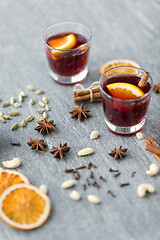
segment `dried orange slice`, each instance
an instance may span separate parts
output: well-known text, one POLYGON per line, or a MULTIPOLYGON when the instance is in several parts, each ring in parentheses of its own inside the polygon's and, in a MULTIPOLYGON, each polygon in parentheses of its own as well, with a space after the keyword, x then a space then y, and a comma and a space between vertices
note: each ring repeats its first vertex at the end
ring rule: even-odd
POLYGON ((140 97, 144 95, 144 93, 141 89, 134 85, 133 84, 117 82, 118 83, 114 83, 107 85, 107 87, 111 94, 114 98, 123 99, 134 99, 140 97))
POLYGON ((29 184, 29 180, 22 174, 16 171, 12 170, 2 169, 1 167, 0 172, 0 197, 5 190, 13 185, 18 184, 29 184))
POLYGON ((62 52, 57 50, 68 50, 74 48, 77 42, 76 36, 73 34, 69 34, 69 35, 55 39, 49 41, 48 44, 53 48, 58 49, 56 50, 51 50, 52 53, 55 53, 62 52))
POLYGON ((28 230, 36 228, 42 225, 47 219, 49 215, 50 211, 50 201, 47 195, 45 194, 35 186, 28 184, 17 184, 19 185, 14 185, 7 189, 2 195, 0 199, 0 216, 4 222, 5 222, 12 227, 19 229, 26 230, 28 230))
MULTIPOLYGON (((127 66, 140 68, 140 65, 136 62, 131 60, 123 59, 114 59, 116 60, 111 60, 105 63, 100 67, 99 71, 101 75, 106 71, 110 70, 111 68, 123 66, 127 66)), ((125 68, 125 71, 127 73, 132 73, 132 70, 134 74, 135 73, 132 69, 128 69, 128 70, 127 72, 125 68)), ((122 72, 125 72, 123 71, 124 69, 123 70, 122 68, 122 72)))

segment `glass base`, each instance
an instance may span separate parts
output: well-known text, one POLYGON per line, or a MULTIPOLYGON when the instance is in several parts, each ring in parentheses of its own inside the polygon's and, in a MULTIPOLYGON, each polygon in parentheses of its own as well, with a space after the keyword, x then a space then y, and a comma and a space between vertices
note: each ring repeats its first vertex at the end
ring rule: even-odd
POLYGON ((63 76, 59 75, 56 73, 50 70, 49 75, 50 73, 50 75, 53 79, 55 81, 60 84, 67 85, 72 85, 74 84, 83 82, 86 78, 88 74, 88 68, 87 66, 84 70, 77 74, 73 76, 63 76))
POLYGON ((107 120, 105 118, 105 122, 107 126, 107 129, 116 134, 119 135, 127 136, 135 134, 140 131, 141 131, 145 123, 145 117, 140 123, 134 126, 128 127, 126 127, 116 126, 111 123, 107 120))

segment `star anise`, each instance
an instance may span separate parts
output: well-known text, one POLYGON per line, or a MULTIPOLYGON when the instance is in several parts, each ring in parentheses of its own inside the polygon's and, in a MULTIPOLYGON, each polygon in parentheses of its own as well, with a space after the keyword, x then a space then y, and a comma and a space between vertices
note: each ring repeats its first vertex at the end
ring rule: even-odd
POLYGON ((44 117, 44 121, 39 121, 36 123, 40 124, 34 129, 41 132, 39 133, 41 134, 45 133, 49 134, 49 130, 50 131, 56 130, 55 126, 57 125, 53 124, 55 122, 53 120, 47 121, 46 117, 45 119, 44 117))
POLYGON ((118 150, 115 146, 114 150, 110 151, 112 152, 108 154, 116 159, 120 158, 121 159, 124 157, 128 156, 127 155, 126 150, 127 152, 127 148, 122 149, 122 144, 119 148, 118 150))
POLYGON ((160 93, 160 83, 156 84, 154 84, 153 87, 153 91, 156 93, 160 93))
POLYGON ((64 143, 63 146, 60 142, 59 147, 53 146, 53 150, 50 151, 50 153, 54 154, 54 158, 59 158, 63 159, 65 155, 63 154, 69 151, 70 149, 71 148, 67 146, 67 143, 64 143))
POLYGON ((90 112, 89 110, 85 110, 83 109, 83 105, 82 103, 80 107, 76 106, 74 106, 74 108, 70 111, 68 112, 73 115, 71 117, 71 118, 78 117, 78 120, 81 121, 81 118, 84 117, 85 118, 90 117, 89 111, 90 112))
POLYGON ((34 139, 36 138, 30 138, 30 141, 26 143, 30 146, 31 146, 31 149, 34 150, 35 148, 36 151, 44 153, 46 151, 44 151, 47 146, 47 144, 45 144, 43 139, 38 140, 38 138, 34 139))

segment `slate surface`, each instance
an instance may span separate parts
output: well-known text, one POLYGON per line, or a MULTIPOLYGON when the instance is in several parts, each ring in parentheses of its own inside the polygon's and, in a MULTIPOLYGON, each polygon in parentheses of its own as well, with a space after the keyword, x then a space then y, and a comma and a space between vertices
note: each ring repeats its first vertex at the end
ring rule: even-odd
MULTIPOLYGON (((1 99, 8 102, 12 96, 17 97, 20 90, 25 90, 27 97, 20 110, 22 114, 4 124, 0 123, 1 133, 0 143, 1 161, 11 159, 16 156, 21 158, 23 164, 17 169, 28 177, 31 183, 38 186, 44 183, 48 186, 52 207, 51 215, 45 225, 36 230, 25 232, 12 229, 0 220, 0 240, 7 240, 29 239, 34 240, 49 240, 54 239, 58 240, 87 239, 131 240, 136 239, 141 240, 160 239, 159 227, 160 215, 160 175, 149 177, 145 173, 151 163, 157 163, 156 159, 149 153, 144 151, 145 146, 142 141, 137 140, 135 136, 131 137, 119 137, 107 131, 104 122, 101 103, 85 105, 91 111, 92 117, 82 123, 70 118, 69 110, 73 108, 72 95, 72 88, 59 85, 53 82, 48 75, 46 60, 41 39, 41 32, 47 26, 53 23, 63 21, 74 21, 84 23, 91 29, 93 36, 89 64, 89 76, 84 86, 88 86, 99 78, 98 70, 101 64, 108 60, 118 58, 126 58, 135 60, 145 69, 151 72, 154 82, 159 82, 160 70, 159 66, 160 58, 160 14, 160 1, 107 0, 75 0, 26 0, 17 1, 13 0, 1 0, 0 15, 0 65, 1 99), (42 96, 37 96, 33 93, 26 90, 27 84, 32 84, 38 89, 43 89, 51 107, 49 118, 54 119, 57 126, 57 131, 49 136, 44 137, 49 147, 46 154, 40 154, 30 150, 26 143, 30 137, 40 137, 39 133, 33 130, 36 125, 35 121, 28 123, 26 128, 20 128, 12 133, 10 129, 14 122, 19 122, 30 114, 35 114, 39 107, 37 102, 42 96), (83 199, 79 202, 73 202, 68 196, 71 190, 63 190, 59 187, 63 181, 69 178, 63 171, 66 167, 71 168, 87 163, 92 160, 98 167, 94 172, 97 179, 101 174, 107 179, 108 183, 100 182, 101 190, 91 187, 84 192, 82 186, 89 174, 89 170, 81 170, 81 179, 77 183, 75 189, 81 193, 83 199), (52 146, 65 141, 71 146, 71 150, 63 161, 56 160, 49 152, 52 146), (143 199, 138 198, 136 192, 137 185, 144 182, 152 183, 156 189, 156 193, 143 199), (113 147, 121 145, 128 148, 128 157, 121 161, 116 161, 107 154, 113 147), (93 147, 95 151, 94 155, 83 158, 78 157, 76 153, 83 147, 93 147), (87 201, 86 196, 92 193, 98 195, 103 203, 96 207, 87 201), (116 180, 108 170, 109 166, 121 170, 121 174, 116 180), (99 130, 101 136, 95 141, 89 139, 90 132, 95 129, 99 130), (10 141, 21 141, 21 147, 10 146, 10 141), (121 189, 118 184, 130 181, 130 186, 121 189), (112 190, 117 197, 113 198, 107 194, 108 189, 112 190), (33 106, 29 105, 30 98, 34 98, 37 103, 33 106), (131 172, 136 171, 135 177, 131 179, 131 172)), ((159 130, 160 96, 153 93, 145 127, 143 133, 145 137, 150 134, 160 142, 159 130)), ((2 110, 5 114, 11 111, 15 108, 11 106, 2 110)))

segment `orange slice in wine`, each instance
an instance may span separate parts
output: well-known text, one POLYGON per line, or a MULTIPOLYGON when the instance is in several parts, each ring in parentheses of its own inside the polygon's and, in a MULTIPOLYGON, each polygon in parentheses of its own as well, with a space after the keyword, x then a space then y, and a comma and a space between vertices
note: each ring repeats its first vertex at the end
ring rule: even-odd
POLYGON ((135 99, 139 97, 142 97, 144 94, 144 92, 138 87, 132 84, 126 83, 116 82, 118 83, 114 83, 107 85, 107 87, 109 91, 114 98, 123 99, 135 99))
POLYGON ((53 53, 58 53, 62 52, 57 50, 66 50, 73 49, 75 46, 77 42, 76 36, 74 34, 70 34, 56 39, 51 40, 47 43, 53 48, 54 48, 56 49, 50 51, 53 53))

